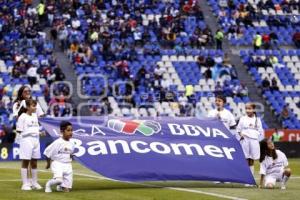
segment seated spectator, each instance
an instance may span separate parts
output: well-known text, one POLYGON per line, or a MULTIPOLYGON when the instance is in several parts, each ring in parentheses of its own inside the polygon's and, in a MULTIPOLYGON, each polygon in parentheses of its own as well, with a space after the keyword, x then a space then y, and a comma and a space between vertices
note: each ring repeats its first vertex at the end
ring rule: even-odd
POLYGON ((271 91, 279 91, 279 87, 278 87, 276 78, 274 78, 276 77, 272 78, 271 83, 271 88, 270 86, 271 91))
POLYGON ((282 123, 286 120, 290 119, 290 111, 288 107, 288 105, 284 106, 282 110, 280 115, 279 116, 279 121, 282 123))
POLYGON ((267 91, 270 90, 270 82, 268 78, 266 76, 265 78, 262 82, 262 89, 263 91, 267 91))
POLYGON ((299 48, 300 48, 300 32, 295 32, 297 33, 294 33, 293 37, 293 41, 296 47, 299 48))
POLYGON ((247 97, 249 93, 248 94, 248 89, 246 85, 245 84, 241 84, 241 87, 238 93, 238 96, 243 97, 247 97))
POLYGON ((212 77, 212 71, 210 67, 208 67, 204 73, 205 74, 203 74, 206 80, 213 78, 212 77))
POLYGON ((264 49, 269 49, 270 47, 270 38, 269 34, 266 34, 266 33, 262 35, 262 38, 264 49))
POLYGON ((275 32, 271 32, 269 36, 270 36, 270 41, 272 50, 273 49, 279 49, 279 43, 277 34, 275 32))

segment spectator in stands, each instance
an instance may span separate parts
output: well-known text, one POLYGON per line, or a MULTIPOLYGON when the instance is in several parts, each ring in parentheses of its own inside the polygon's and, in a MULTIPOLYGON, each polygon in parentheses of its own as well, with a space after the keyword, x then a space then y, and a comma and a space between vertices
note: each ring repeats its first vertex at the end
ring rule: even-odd
POLYGON ((282 110, 280 115, 279 116, 279 121, 282 123, 286 120, 290 119, 290 111, 288 107, 289 107, 289 105, 285 105, 282 110))
POLYGON ((270 38, 269 34, 266 33, 262 35, 262 40, 264 49, 269 49, 271 45, 270 44, 270 38))
POLYGON ((300 32, 295 32, 297 33, 294 33, 293 37, 293 41, 296 47, 299 48, 300 48, 300 32))
POLYGON ((213 78, 212 77, 212 71, 210 67, 208 67, 204 73, 205 74, 203 74, 206 80, 213 78))
POLYGON ((216 49, 218 49, 222 50, 222 44, 224 37, 224 36, 223 32, 219 29, 218 29, 215 34, 216 45, 216 49))
POLYGON ((206 67, 206 58, 203 56, 198 56, 197 60, 197 64, 198 64, 200 71, 201 69, 201 67, 206 67))
POLYGON ((262 82, 262 90, 265 91, 269 91, 270 89, 270 82, 268 78, 266 76, 265 78, 262 82))
POLYGON ((271 81, 271 88, 270 86, 271 91, 279 91, 279 89, 276 78, 274 76, 271 81))
POLYGON ((270 36, 270 40, 271 48, 274 49, 279 49, 279 43, 277 34, 275 32, 271 32, 269 36, 270 36))
POLYGON ((258 48, 259 50, 262 44, 262 37, 260 33, 258 31, 254 37, 253 41, 253 45, 254 51, 258 50, 258 48))
POLYGON ((39 4, 36 6, 38 7, 36 7, 39 19, 39 21, 42 25, 45 21, 45 16, 46 18, 45 9, 45 5, 43 0, 41 0, 39 4))
POLYGON ((248 89, 246 85, 245 84, 241 84, 241 87, 239 91, 238 92, 238 96, 243 97, 247 97, 248 95, 248 89))
POLYGON ((31 65, 29 69, 27 71, 28 81, 31 86, 32 87, 35 83, 36 85, 37 79, 37 67, 35 65, 31 65))

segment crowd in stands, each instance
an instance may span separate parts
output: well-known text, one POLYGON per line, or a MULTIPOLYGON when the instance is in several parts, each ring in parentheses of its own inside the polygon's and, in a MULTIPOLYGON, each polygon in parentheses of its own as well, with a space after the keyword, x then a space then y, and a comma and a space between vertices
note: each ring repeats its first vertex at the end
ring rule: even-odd
MULTIPOLYGON (((61 81, 65 79, 65 76, 57 62, 56 58, 53 53, 54 49, 54 43, 46 37, 45 27, 51 25, 51 14, 54 10, 54 7, 47 3, 45 5, 43 1, 35 8, 30 1, 1 1, 0 14, 0 72, 1 124, 11 125, 13 121, 10 114, 12 110, 12 104, 16 96, 18 89, 23 85, 27 84, 31 86, 32 96, 39 100, 44 110, 47 114, 52 114, 48 106, 49 102, 53 101, 50 90, 51 84, 56 81, 61 81)), ((64 112, 68 112, 72 113, 73 111, 65 111, 63 107, 70 99, 59 99, 60 105, 59 115, 65 116, 64 112)), ((54 93, 58 93, 63 96, 65 95, 63 88, 54 88, 54 93)))

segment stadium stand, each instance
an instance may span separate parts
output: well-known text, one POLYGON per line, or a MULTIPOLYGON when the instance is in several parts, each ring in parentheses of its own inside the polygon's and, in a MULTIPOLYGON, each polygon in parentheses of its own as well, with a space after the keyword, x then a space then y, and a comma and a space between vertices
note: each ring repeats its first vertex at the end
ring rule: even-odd
POLYGON ((56 85, 52 91, 56 94, 51 95, 49 91, 53 82, 64 80, 64 75, 57 64, 55 56, 53 55, 54 43, 47 39, 44 28, 48 25, 39 19, 35 8, 22 1, 1 1, 0 16, 0 77, 1 99, 1 106, 2 110, 1 119, 2 126, 11 126, 14 121, 11 114, 13 101, 15 100, 18 89, 25 84, 31 85, 31 89, 33 98, 37 99, 42 108, 46 113, 50 114, 49 105, 56 101, 60 101, 58 112, 52 116, 63 116, 70 111, 65 111, 65 104, 72 100, 69 98, 65 98, 68 89, 63 86, 56 85), (60 97, 56 99, 55 96, 60 97))
MULTIPOLYGON (((24 84, 32 84, 32 96, 37 99, 47 113, 52 116, 69 116, 75 113, 72 108, 78 103, 71 100, 71 86, 66 83, 54 83, 66 79, 53 53, 58 52, 66 55, 72 63, 76 76, 80 78, 80 95, 88 100, 89 110, 92 115, 133 116, 137 117, 154 116, 206 116, 208 110, 212 108, 215 94, 223 93, 227 98, 227 106, 234 114, 237 120, 245 112, 244 104, 250 101, 247 86, 238 77, 236 67, 231 62, 225 50, 214 50, 215 41, 214 34, 205 20, 203 13, 196 1, 166 1, 72 1, 46 1, 46 9, 43 17, 38 14, 36 9, 22 1, 2 2, 0 26, 1 33, 0 42, 0 78, 2 102, 1 107, 1 124, 11 124, 11 105, 20 86, 24 84)), ((296 128, 300 127, 298 112, 299 96, 299 50, 281 50, 279 45, 290 45, 299 46, 299 1, 270 0, 266 1, 222 0, 208 0, 209 4, 227 38, 233 46, 251 46, 258 40, 262 41, 255 51, 241 50, 240 56, 257 86, 261 88, 264 97, 284 128, 296 128)), ((269 127, 263 120, 264 128, 269 127)))

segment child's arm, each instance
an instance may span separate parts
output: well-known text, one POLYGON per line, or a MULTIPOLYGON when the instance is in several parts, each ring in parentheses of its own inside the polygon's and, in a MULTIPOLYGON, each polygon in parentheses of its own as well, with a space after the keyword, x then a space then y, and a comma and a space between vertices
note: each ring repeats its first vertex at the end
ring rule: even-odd
POLYGON ((46 169, 49 169, 51 164, 51 159, 47 157, 46 160, 47 164, 46 162, 46 169))

